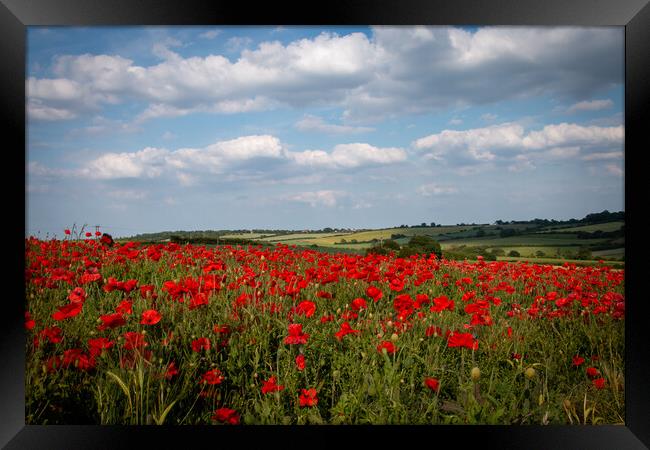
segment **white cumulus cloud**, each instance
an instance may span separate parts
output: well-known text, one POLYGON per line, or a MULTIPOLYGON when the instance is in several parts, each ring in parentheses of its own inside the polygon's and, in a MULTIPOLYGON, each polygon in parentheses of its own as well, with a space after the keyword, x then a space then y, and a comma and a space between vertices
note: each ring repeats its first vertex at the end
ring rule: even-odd
POLYGON ((350 144, 342 144, 336 145, 331 153, 320 150, 308 150, 301 152, 290 152, 289 157, 295 161, 298 165, 305 166, 329 168, 354 168, 362 166, 379 165, 389 164, 401 162, 407 160, 407 154, 403 149, 390 147, 386 148, 376 147, 366 143, 352 143, 350 144))

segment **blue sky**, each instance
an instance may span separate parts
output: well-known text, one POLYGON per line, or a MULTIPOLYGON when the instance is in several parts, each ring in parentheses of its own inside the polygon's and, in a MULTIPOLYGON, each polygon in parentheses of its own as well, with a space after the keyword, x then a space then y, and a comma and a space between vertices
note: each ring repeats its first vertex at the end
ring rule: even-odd
POLYGON ((26 77, 27 107, 27 234, 58 234, 75 224, 99 225, 114 236, 169 230, 278 228, 287 229, 318 229, 326 227, 374 228, 429 222, 447 224, 540 218, 580 218, 591 212, 624 210, 624 33, 622 27, 576 28, 528 27, 191 27, 29 27, 26 77))

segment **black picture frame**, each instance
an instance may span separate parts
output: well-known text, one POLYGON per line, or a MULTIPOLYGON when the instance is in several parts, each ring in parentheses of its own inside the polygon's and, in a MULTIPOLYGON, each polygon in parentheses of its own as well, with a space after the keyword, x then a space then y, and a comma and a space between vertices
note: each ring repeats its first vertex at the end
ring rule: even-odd
MULTIPOLYGON (((328 427, 211 427, 25 426, 24 351, 24 252, 25 220, 15 219, 21 214, 25 218, 25 194, 15 207, 5 206, 6 216, 3 222, 5 251, 9 253, 3 279, 10 285, 9 295, 4 296, 0 332, 0 445, 10 449, 143 448, 176 448, 193 444, 198 438, 212 446, 241 445, 258 441, 264 445, 347 444, 359 438, 384 444, 464 447, 469 443, 480 448, 505 448, 638 449, 650 447, 650 348, 645 328, 648 315, 648 300, 644 297, 645 261, 648 255, 643 214, 647 185, 643 176, 643 153, 649 151, 648 134, 650 95, 650 7, 647 0, 482 0, 356 0, 317 3, 267 2, 256 4, 220 0, 208 2, 196 0, 173 1, 139 0, 0 0, 1 122, 5 129, 4 138, 15 145, 4 145, 5 155, 16 159, 16 166, 25 161, 25 125, 25 89, 26 27, 33 25, 334 25, 417 25, 534 25, 625 26, 625 239, 626 271, 625 426, 543 426, 328 427)), ((7 165, 3 179, 5 198, 11 197, 25 185, 25 172, 7 165)))

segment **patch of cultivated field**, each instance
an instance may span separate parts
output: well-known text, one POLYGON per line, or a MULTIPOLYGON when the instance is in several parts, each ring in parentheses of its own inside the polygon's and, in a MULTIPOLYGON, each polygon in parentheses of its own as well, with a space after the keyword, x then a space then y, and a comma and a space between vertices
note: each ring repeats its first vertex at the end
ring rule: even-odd
POLYGON ((237 234, 233 234, 223 235, 222 238, 227 239, 258 239, 275 236, 274 234, 270 234, 250 233, 241 233, 237 234))
POLYGON ((316 239, 333 236, 346 236, 351 233, 292 233, 294 234, 278 235, 274 235, 259 239, 262 240, 272 242, 277 242, 294 241, 298 240, 303 241, 316 239))
MULTIPOLYGON (((624 225, 624 221, 613 221, 599 224, 562 228, 561 231, 564 232, 577 232, 581 231, 586 232, 590 232, 600 231, 607 232, 616 231, 620 229, 620 227, 624 225)), ((544 230, 539 233, 553 233, 559 230, 544 230)))
POLYGON ((539 251, 544 252, 548 256, 552 256, 560 254, 563 252, 571 251, 572 252, 578 251, 581 248, 578 246, 564 246, 560 247, 544 246, 517 246, 505 247, 498 246, 486 249, 491 252, 494 249, 502 249, 506 254, 511 251, 515 251, 519 252, 523 256, 535 256, 535 253, 539 251))
POLYGON ((624 248, 619 248, 597 251, 593 251, 592 254, 595 257, 617 257, 624 256, 625 254, 625 248, 623 247, 624 248))
POLYGON ((473 246, 499 247, 506 246, 516 247, 537 246, 569 246, 593 244, 597 244, 607 242, 607 239, 577 239, 575 235, 571 234, 541 234, 535 235, 514 236, 502 238, 474 238, 454 240, 441 243, 442 248, 462 245, 473 246))

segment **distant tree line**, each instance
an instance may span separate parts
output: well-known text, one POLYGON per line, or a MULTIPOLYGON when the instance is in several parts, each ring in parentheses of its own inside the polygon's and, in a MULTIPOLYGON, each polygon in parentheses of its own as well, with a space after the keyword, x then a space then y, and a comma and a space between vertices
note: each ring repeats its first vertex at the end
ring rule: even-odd
POLYGON ((607 232, 600 230, 596 230, 592 232, 580 231, 577 232, 577 239, 590 239, 611 238, 624 237, 624 225, 617 230, 607 232))
POLYGON ((625 218, 625 211, 611 212, 607 210, 601 211, 603 212, 589 214, 581 219, 577 219, 573 218, 568 220, 544 219, 535 218, 531 220, 517 221, 513 220, 509 221, 498 220, 494 222, 496 225, 519 224, 532 224, 541 226, 571 224, 593 224, 617 221, 623 221, 625 218))

